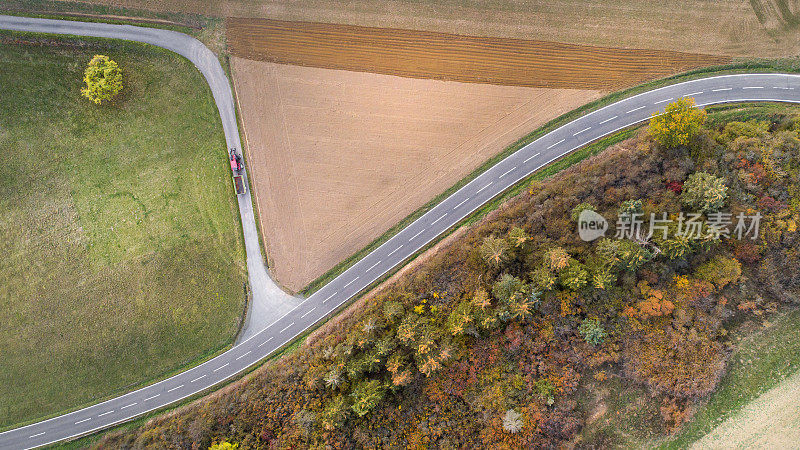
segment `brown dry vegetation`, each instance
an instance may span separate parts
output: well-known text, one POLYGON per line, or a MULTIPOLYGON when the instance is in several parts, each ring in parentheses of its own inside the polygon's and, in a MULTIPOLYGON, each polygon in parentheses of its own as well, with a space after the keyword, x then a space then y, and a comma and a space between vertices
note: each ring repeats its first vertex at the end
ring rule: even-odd
POLYGON ((420 31, 302 22, 234 18, 227 21, 228 44, 231 55, 249 59, 307 66, 388 74, 410 77, 533 87, 615 90, 697 67, 721 64, 731 61, 728 57, 655 50, 622 49, 515 39, 480 37, 420 31))
POLYGON ((794 56, 800 49, 798 35, 796 7, 786 0, 668 0, 656 2, 644 0, 487 0, 465 2, 461 0, 356 0, 344 2, 336 0, 90 0, 90 3, 120 6, 160 11, 178 11, 224 17, 252 17, 437 31, 461 34, 543 40, 610 47, 643 48, 754 57, 794 56))
POLYGON ((554 117, 600 96, 599 91, 536 89, 413 79, 382 75, 283 65, 233 58, 232 65, 260 221, 275 277, 291 289, 299 289, 360 248, 522 136, 554 117))

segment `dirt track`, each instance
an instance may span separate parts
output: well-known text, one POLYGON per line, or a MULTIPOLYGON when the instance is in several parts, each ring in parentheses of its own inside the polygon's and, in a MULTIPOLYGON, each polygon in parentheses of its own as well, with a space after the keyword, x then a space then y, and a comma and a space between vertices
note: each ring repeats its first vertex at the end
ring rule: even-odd
POLYGON ((727 420, 693 445, 691 449, 705 449, 728 448, 755 449, 797 448, 800 442, 800 371, 746 405, 740 412, 727 420))
POLYGON ((275 277, 289 288, 297 290, 365 245, 493 155, 548 120, 600 96, 600 92, 587 90, 554 90, 414 79, 383 75, 284 65, 233 58, 232 65, 246 141, 247 152, 261 225, 275 277))
POLYGON ((432 32, 258 19, 228 19, 227 27, 229 49, 234 56, 250 59, 307 66, 388 74, 409 77, 532 87, 614 90, 697 67, 726 63, 731 59, 726 57, 666 51, 606 48, 541 41, 467 36, 432 32))

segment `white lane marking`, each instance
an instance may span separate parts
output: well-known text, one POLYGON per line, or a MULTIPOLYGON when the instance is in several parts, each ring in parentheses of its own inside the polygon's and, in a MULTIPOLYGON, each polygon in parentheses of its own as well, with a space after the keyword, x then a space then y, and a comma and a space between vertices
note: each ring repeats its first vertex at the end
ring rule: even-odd
POLYGON ((165 392, 169 392, 167 393, 174 391, 183 387, 185 386, 182 384, 178 386, 171 389, 169 389, 165 392))
POLYGON ((745 86, 747 87, 742 87, 742 89, 762 89, 765 87, 761 86, 745 86))
POLYGON ((793 88, 779 86, 775 86, 772 88, 777 89, 781 89, 786 90, 791 89, 793 88))
POLYGON ((523 161, 523 164, 528 162, 530 160, 539 155, 541 154, 539 153, 537 153, 529 157, 523 161))
POLYGON ((590 127, 588 127, 584 129, 577 132, 572 135, 575 136, 576 136, 592 128, 590 127))
POLYGON ((90 418, 86 418, 88 419, 85 419, 75 422, 75 425, 86 422, 92 419, 90 418))
POLYGON ((346 288, 353 283, 360 277, 358 276, 343 286, 343 288, 346 288))
POLYGON ((516 165, 515 167, 505 172, 498 177, 498 179, 500 179, 504 177, 504 176, 517 169, 516 165))
POLYGON ((301 316, 301 319, 305 317, 317 308, 315 307, 312 308, 301 316))
POLYGON ((252 352, 250 351, 249 351, 245 353, 236 358, 236 360, 237 360, 241 359, 245 357, 252 352))
POLYGON ((447 216, 448 213, 444 213, 443 215, 438 218, 433 222, 430 224, 433 225, 446 216, 447 216))
POLYGON ((47 432, 43 432, 29 436, 29 438, 33 438, 44 435, 47 432))
POLYGON ((295 324, 295 322, 293 322, 287 326, 278 333, 282 333, 295 324))
POLYGON ((137 405, 137 402, 134 402, 134 403, 121 407, 120 410, 124 409, 137 405))
POLYGON ((329 300, 339 292, 335 292, 337 293, 332 294, 324 300, 322 301, 322 305, 323 304, 329 300))
POLYGON ((454 207, 453 210, 457 209, 459 207, 468 201, 469 201, 469 198, 468 198, 464 200, 454 207))
POLYGON ((421 230, 409 239, 409 242, 413 241, 413 240, 423 232, 426 230, 421 230))
POLYGON ((492 182, 488 183, 488 184, 477 191, 476 194, 479 193, 490 186, 491 184, 492 186, 493 182, 492 182))
POLYGON ((674 99, 671 97, 669 98, 655 102, 654 101, 654 105, 655 105, 668 102, 674 99))
POLYGON ((260 347, 266 344, 271 341, 274 337, 275 336, 271 337, 265 341, 258 345, 258 347, 260 347))
POLYGON ((732 90, 732 88, 719 88, 715 89, 712 89, 712 92, 727 91, 732 90))
POLYGON ((549 149, 556 146, 557 145, 565 141, 565 139, 563 139, 547 147, 547 149, 549 149))
POLYGON ((390 256, 399 250, 404 246, 402 245, 401 245, 387 255, 388 256, 390 256))
POLYGON ((151 400, 160 396, 160 394, 156 394, 152 396, 144 399, 144 401, 148 401, 151 400))
POLYGON ((111 411, 108 411, 104 413, 99 414, 98 417, 100 417, 110 414, 114 412, 114 410, 109 410, 111 411))
POLYGON ((196 378, 190 381, 190 383, 193 383, 201 379, 206 377, 206 375, 202 375, 202 376, 196 378))
POLYGON ((617 118, 618 118, 618 116, 614 116, 610 118, 600 122, 598 123, 601 125, 617 118))
POLYGON ((229 363, 225 363, 225 364, 221 366, 216 369, 215 369, 211 372, 216 372, 220 370, 229 365, 229 363))
POLYGON ((686 94, 682 97, 691 97, 693 96, 702 94, 705 91, 697 91, 699 92, 688 93, 690 94, 686 94))
POLYGON ((643 106, 627 111, 626 114, 630 114, 631 113, 642 109, 646 107, 644 106, 643 106))
POLYGON ((383 261, 381 261, 380 260, 368 268, 365 272, 368 272, 374 268, 379 264, 383 261))

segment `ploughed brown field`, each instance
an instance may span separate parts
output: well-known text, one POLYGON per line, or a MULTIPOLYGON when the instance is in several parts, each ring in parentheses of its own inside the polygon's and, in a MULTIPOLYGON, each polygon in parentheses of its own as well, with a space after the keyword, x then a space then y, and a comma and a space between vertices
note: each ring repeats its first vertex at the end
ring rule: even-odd
POLYGON ((378 74, 284 65, 233 57, 232 66, 237 97, 241 113, 247 155, 260 223, 274 276, 289 289, 299 290, 458 181, 486 160, 547 121, 602 95, 597 90, 547 89, 417 79, 378 74))
MULTIPOLYGON (((107 0, 81 0, 87 3, 160 11, 178 11, 222 17, 253 17, 310 22, 337 23, 365 26, 423 30, 470 35, 531 39, 608 47, 655 49, 749 57, 790 57, 800 53, 800 31, 797 26, 800 15, 796 3, 783 0, 586 0, 493 0, 474 1, 452 0, 107 0)), ((26 0, 3 0, 7 3, 35 3, 39 10, 46 9, 46 3, 26 0)))
POLYGON ((232 18, 227 20, 227 37, 230 54, 242 58, 288 64, 395 75, 407 77, 531 87, 614 90, 698 67, 728 63, 730 57, 659 50, 627 49, 589 46, 542 41, 457 35, 445 33, 318 23, 242 18, 232 18))

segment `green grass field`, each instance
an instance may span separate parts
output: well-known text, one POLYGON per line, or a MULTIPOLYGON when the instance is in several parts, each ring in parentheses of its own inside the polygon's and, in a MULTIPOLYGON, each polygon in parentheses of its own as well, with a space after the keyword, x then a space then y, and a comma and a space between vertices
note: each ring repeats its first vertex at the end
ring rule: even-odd
POLYGON ((205 81, 191 63, 171 53, 136 44, 91 42, 82 46, 35 46, 10 44, 8 40, 0 44, 0 318, 0 429, 58 413, 125 391, 193 363, 229 345, 238 330, 245 302, 246 271, 237 209, 226 164, 226 148, 216 107, 205 81), (113 105, 98 107, 80 97, 82 70, 95 53, 107 54, 122 65, 126 87, 122 97, 113 105))

